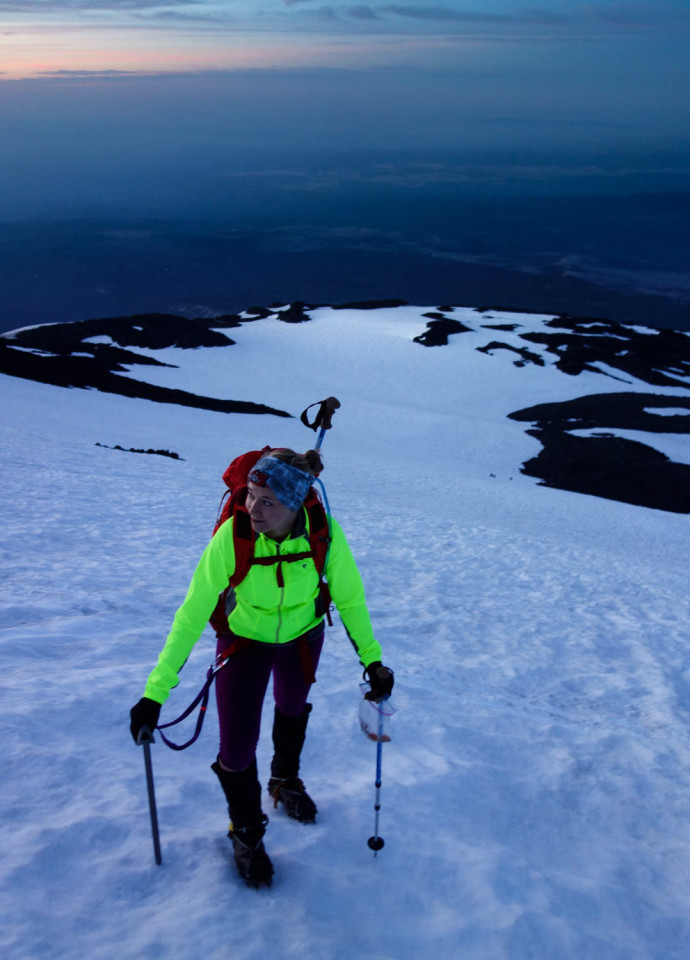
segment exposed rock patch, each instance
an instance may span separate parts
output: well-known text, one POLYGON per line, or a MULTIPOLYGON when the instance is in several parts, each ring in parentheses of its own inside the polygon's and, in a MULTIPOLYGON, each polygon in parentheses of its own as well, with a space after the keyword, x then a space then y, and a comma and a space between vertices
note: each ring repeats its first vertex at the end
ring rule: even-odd
POLYGON ((471 328, 456 319, 447 317, 440 313, 426 313, 425 317, 430 318, 425 332, 413 338, 414 342, 419 343, 427 347, 448 345, 450 335, 466 332, 470 332, 471 328))
POLYGON ((204 397, 181 390, 157 386, 122 375, 128 372, 127 367, 135 365, 171 367, 158 359, 125 348, 129 346, 152 350, 174 347, 183 348, 232 346, 235 342, 215 328, 241 326, 242 320, 234 315, 195 320, 173 315, 148 314, 125 317, 97 319, 65 324, 48 324, 19 331, 0 338, 0 372, 58 386, 97 390, 129 397, 229 413, 270 414, 289 418, 288 413, 258 403, 204 397), (92 342, 100 337, 107 342, 92 342))
POLYGON ((331 308, 335 310, 370 310, 395 308, 408 305, 406 301, 402 300, 388 299, 390 300, 371 300, 351 302, 336 305, 331 308))
POLYGON ((507 344, 496 341, 492 341, 485 346, 477 348, 478 352, 482 352, 491 355, 497 350, 504 349, 516 353, 521 359, 514 361, 516 366, 524 366, 528 363, 532 363, 539 366, 544 366, 544 360, 540 355, 528 350, 527 348, 520 348, 507 344))
POLYGON ((184 460, 177 453, 165 450, 155 450, 150 448, 145 450, 138 448, 125 448, 118 444, 118 445, 111 446, 97 442, 95 446, 119 451, 162 456, 177 460, 184 460))
POLYGON ((522 473, 542 479, 544 485, 672 512, 690 513, 690 466, 673 462, 666 456, 647 444, 607 433, 606 429, 645 431, 651 433, 690 433, 690 399, 638 393, 619 393, 587 396, 566 402, 539 405, 509 414, 513 420, 534 422, 535 427, 527 431, 544 445, 539 455, 522 464, 522 473), (590 437, 573 436, 571 430, 603 430, 590 437), (687 414, 655 414, 655 410, 687 409, 687 414))

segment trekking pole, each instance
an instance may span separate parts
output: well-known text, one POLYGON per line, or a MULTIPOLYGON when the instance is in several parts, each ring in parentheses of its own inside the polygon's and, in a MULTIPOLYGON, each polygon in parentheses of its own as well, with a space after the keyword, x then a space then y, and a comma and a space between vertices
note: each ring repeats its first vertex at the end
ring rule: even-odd
POLYGON ((359 716, 361 729, 368 739, 376 742, 377 746, 376 758, 375 801, 375 833, 367 841, 369 848, 374 851, 374 857, 384 846, 384 839, 379 835, 380 795, 382 783, 382 747, 384 742, 390 742, 390 719, 396 711, 388 695, 379 700, 367 699, 370 692, 370 684, 366 682, 359 685, 365 696, 360 703, 359 716))
POLYGON ((322 401, 311 405, 304 410, 301 415, 301 422, 310 428, 316 430, 320 428, 317 440, 314 449, 319 450, 324 439, 326 430, 330 429, 332 425, 331 421, 334 413, 340 406, 340 401, 334 397, 329 397, 322 401), (308 411, 318 404, 319 410, 315 416, 313 422, 309 422, 308 411))
POLYGON ((379 737, 377 741, 376 766, 376 777, 375 786, 376 790, 375 801, 375 830, 374 835, 369 838, 367 842, 370 849, 374 850, 374 858, 380 850, 384 847, 384 840, 379 834, 379 815, 381 807, 380 802, 380 794, 382 775, 383 716, 381 712, 379 722, 379 737))
POLYGON ((139 732, 137 739, 137 744, 143 746, 148 796, 154 851, 155 861, 157 865, 161 865, 162 861, 159 834, 152 766, 150 751, 150 744, 155 742, 154 738, 149 728, 144 725, 139 732))

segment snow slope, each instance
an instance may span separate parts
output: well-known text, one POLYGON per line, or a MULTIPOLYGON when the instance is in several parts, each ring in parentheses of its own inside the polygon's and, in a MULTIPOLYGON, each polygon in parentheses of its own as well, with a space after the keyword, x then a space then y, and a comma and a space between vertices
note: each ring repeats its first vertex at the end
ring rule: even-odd
MULTIPOLYGON (((295 418, 220 413, 3 377, 0 630, 3 775, 1 788, 0 951, 7 960, 260 958, 415 960, 443 956, 459 960, 685 960, 690 942, 690 669, 688 665, 688 516, 542 487, 519 468, 541 445, 506 414, 521 408, 621 387, 590 371, 568 378, 552 365, 517 368, 507 353, 480 353, 468 332, 437 351, 414 343, 425 307, 385 311, 311 310, 311 323, 285 324, 271 317, 233 331, 233 347, 154 351, 157 358, 180 366, 138 368, 137 378, 210 396, 260 401, 295 418), (343 402, 324 445, 328 497, 361 565, 377 635, 396 677, 393 741, 384 747, 380 831, 387 845, 376 858, 366 845, 374 824, 375 749, 357 727, 360 670, 340 623, 327 632, 302 771, 320 810, 315 826, 298 825, 273 810, 266 842, 277 872, 272 889, 257 894, 239 883, 231 863, 225 803, 210 768, 218 735, 211 711, 199 743, 183 754, 153 747, 163 858, 161 868, 153 862, 142 756, 129 737, 128 710, 138 698, 212 526, 228 459, 259 442, 306 448, 314 439, 295 416, 309 403, 334 393, 343 402), (106 449, 116 446, 175 450, 181 460, 106 449)), ((177 716, 200 687, 214 647, 208 630, 194 650, 161 719, 177 716)), ((258 767, 267 780, 271 703, 267 699, 258 767)), ((673 437, 676 459, 687 464, 687 437, 673 437)), ((657 387, 655 394, 688 400, 681 387, 657 387)))

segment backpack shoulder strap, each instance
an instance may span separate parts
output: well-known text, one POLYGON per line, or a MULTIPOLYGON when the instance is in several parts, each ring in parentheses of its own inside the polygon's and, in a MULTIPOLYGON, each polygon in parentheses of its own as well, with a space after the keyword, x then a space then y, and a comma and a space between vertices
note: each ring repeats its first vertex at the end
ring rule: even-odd
POLYGON ((312 489, 303 503, 307 513, 309 528, 309 540, 318 574, 320 578, 324 572, 330 541, 330 530, 326 513, 322 502, 312 489))
POLYGON ((324 505, 312 487, 304 503, 308 518, 310 546, 319 580, 320 611, 326 618, 331 627, 333 623, 330 611, 331 599, 329 586, 323 575, 325 570, 331 540, 329 524, 324 505))
POLYGON ((229 631, 225 609, 225 603, 228 590, 242 581, 246 575, 253 559, 255 535, 245 507, 247 488, 247 475, 259 458, 270 450, 268 445, 259 450, 249 451, 235 458, 230 464, 223 475, 223 480, 227 488, 220 502, 213 534, 229 519, 233 517, 233 537, 235 552, 235 570, 228 587, 221 594, 210 620, 217 637, 229 631))
POLYGON ((230 581, 230 586, 236 587, 246 576, 254 558, 254 546, 256 539, 256 534, 251 524, 249 513, 243 503, 236 502, 233 512, 233 535, 235 558, 235 569, 230 581))

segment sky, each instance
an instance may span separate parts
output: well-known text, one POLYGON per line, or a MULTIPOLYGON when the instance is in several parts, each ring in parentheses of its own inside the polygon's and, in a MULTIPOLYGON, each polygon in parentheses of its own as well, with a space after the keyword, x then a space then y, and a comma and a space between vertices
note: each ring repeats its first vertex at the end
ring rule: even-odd
MULTIPOLYGON (((311 228, 377 232, 429 250, 453 221, 464 230, 475 212, 458 205, 459 198, 689 193, 690 185, 690 57, 690 5, 684 0, 599 0, 595 2, 472 0, 400 3, 331 3, 307 0, 0 0, 0 223, 93 218, 215 220, 241 230, 311 228)), ((639 237, 638 261, 647 276, 688 262, 676 241, 683 224, 665 230, 662 209, 649 232, 650 217, 619 225, 618 266, 630 270, 632 238, 639 237)), ((591 240, 543 245, 543 230, 533 246, 536 257, 592 256, 591 240)), ((486 237, 467 240, 470 254, 486 252, 486 237)), ((0 241, 17 251, 17 238, 3 231, 0 241)), ((562 211, 540 214, 547 229, 562 211)), ((467 253, 453 241, 452 255, 467 253)), ((676 276, 662 282, 677 288, 676 276)), ((34 257, 33 240, 25 259, 34 257)))
POLYGON ((407 3, 325 3, 317 0, 73 0, 7 0, 1 3, 3 38, 2 72, 8 77, 45 76, 75 73, 223 70, 252 67, 319 66, 355 67, 404 65, 453 67, 458 61, 487 63, 487 52, 498 45, 541 51, 548 61, 565 44, 579 44, 586 59, 604 46, 611 54, 618 43, 640 49, 644 43, 653 46, 661 38, 688 36, 690 14, 685 0, 600 0, 590 3, 547 0, 536 6, 498 0, 486 3, 465 0, 407 3))
MULTIPOLYGON (((443 114, 447 139, 452 141, 455 121, 482 119, 484 123, 592 125, 626 127, 640 135, 679 136, 688 118, 686 49, 690 30, 690 6, 683 0, 600 0, 591 4, 549 0, 538 7, 498 1, 480 4, 473 0, 444 0, 440 3, 394 4, 321 3, 315 0, 4 0, 0 3, 1 77, 7 80, 73 81, 137 78, 226 80, 242 71, 344 71, 337 85, 342 97, 334 99, 331 85, 319 92, 343 127, 353 126, 361 111, 355 74, 378 73, 380 88, 366 91, 372 102, 363 119, 367 135, 383 123, 380 138, 391 137, 386 112, 414 118, 411 137, 433 134, 441 141, 436 125, 443 114), (420 120, 428 110, 431 114, 426 125, 420 120)), ((22 97, 14 84, 2 91, 3 102, 22 97)), ((174 92, 178 119, 185 105, 174 92)), ((261 114, 276 124, 275 111, 261 114)), ((291 100, 271 89, 277 101, 291 100)))
MULTIPOLYGON (((453 162, 443 175, 461 181, 473 178, 466 163, 495 164, 539 168, 535 181, 567 168, 578 178, 615 163, 615 176, 646 168, 670 177, 687 172, 690 70, 686 54, 690 31, 690 5, 684 0, 604 0, 588 4, 550 0, 539 5, 458 0, 424 3, 326 4, 313 0, 0 0, 0 174, 0 220, 74 209, 71 202, 97 205, 99 182, 121 208, 143 202, 138 183, 149 196, 171 178, 175 187, 258 170, 308 169, 310 157, 350 157, 378 153, 396 157, 397 168, 412 155, 453 162), (114 189, 117 178, 135 187, 129 197, 114 189)), ((441 175, 428 169, 422 179, 441 175)))

